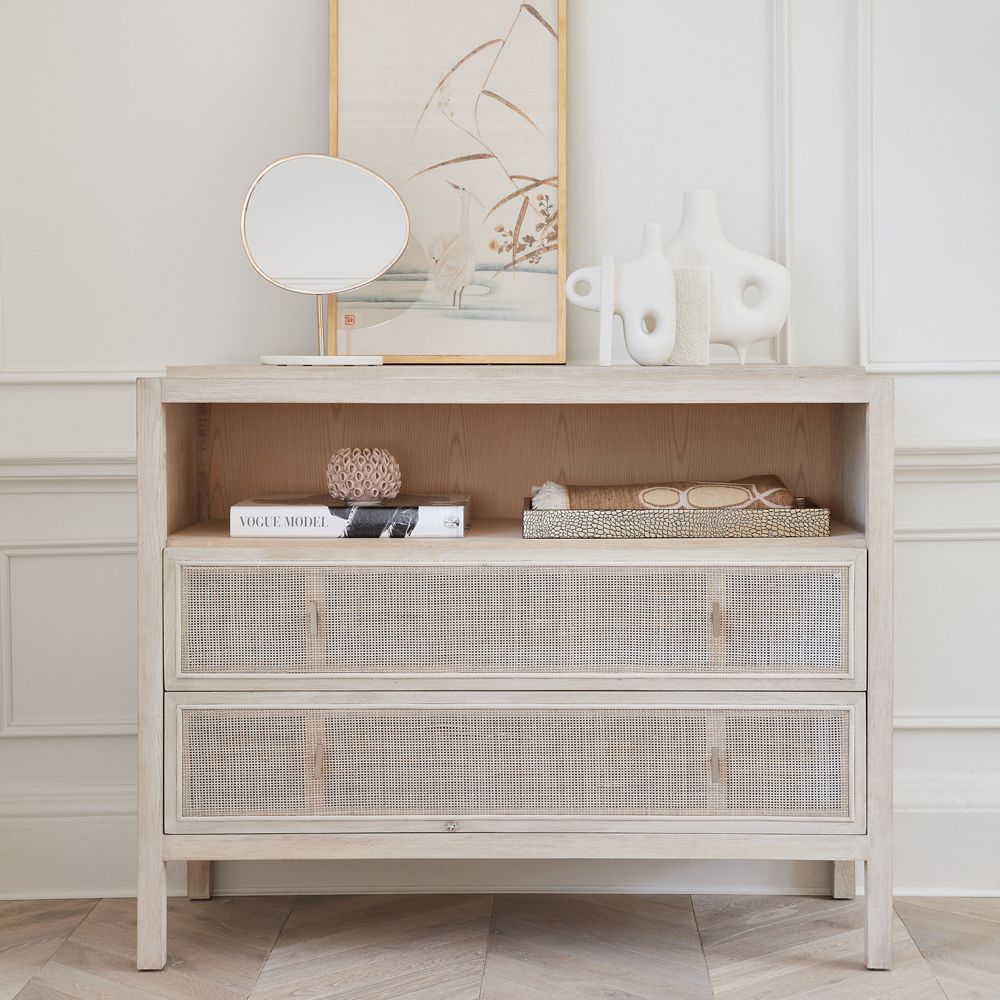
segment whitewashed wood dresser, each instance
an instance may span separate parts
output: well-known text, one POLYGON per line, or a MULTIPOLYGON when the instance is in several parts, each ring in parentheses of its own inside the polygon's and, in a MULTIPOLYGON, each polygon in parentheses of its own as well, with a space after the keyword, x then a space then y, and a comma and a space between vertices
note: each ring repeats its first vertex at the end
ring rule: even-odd
POLYGON ((139 383, 140 617, 138 966, 156 970, 166 963, 166 861, 188 861, 190 894, 210 894, 210 862, 229 859, 572 858, 824 859, 839 863, 842 878, 866 865, 867 965, 886 969, 891 962, 892 385, 856 369, 763 367, 682 369, 456 366, 353 369, 181 368, 139 383), (525 541, 518 520, 529 485, 549 479, 575 483, 725 480, 775 472, 796 492, 832 509, 830 538, 732 541, 525 541), (384 445, 400 459, 408 492, 471 492, 474 526, 465 540, 247 540, 228 537, 228 506, 250 495, 319 491, 328 454, 345 445, 384 445))

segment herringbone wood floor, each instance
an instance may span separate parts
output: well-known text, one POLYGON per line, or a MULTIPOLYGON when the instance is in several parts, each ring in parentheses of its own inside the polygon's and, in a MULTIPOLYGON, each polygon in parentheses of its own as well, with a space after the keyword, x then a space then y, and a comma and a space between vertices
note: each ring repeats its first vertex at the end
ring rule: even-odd
POLYGON ((714 997, 729 1000, 860 1000, 864 998, 976 1000, 1000 997, 1000 899, 917 899, 897 901, 894 972, 867 972, 863 966, 863 902, 803 897, 721 896, 464 896, 237 897, 198 902, 177 899, 170 902, 170 958, 164 972, 134 971, 135 909, 134 900, 0 902, 0 1000, 342 1000, 710 1000, 714 997))

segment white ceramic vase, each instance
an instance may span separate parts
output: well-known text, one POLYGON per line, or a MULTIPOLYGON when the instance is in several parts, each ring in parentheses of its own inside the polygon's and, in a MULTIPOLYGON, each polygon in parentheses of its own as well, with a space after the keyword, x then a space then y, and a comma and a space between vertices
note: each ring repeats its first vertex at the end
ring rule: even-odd
POLYGON ((658 366, 666 364, 674 349, 676 338, 676 295, 673 269, 663 250, 661 225, 648 222, 644 227, 642 251, 638 260, 615 267, 613 259, 606 256, 603 267, 584 268, 572 273, 566 284, 566 295, 574 305, 602 312, 602 339, 606 342, 608 357, 603 363, 610 362, 610 313, 620 315, 623 324, 626 347, 631 357, 641 366, 658 366), (582 286, 586 286, 587 292, 577 291, 582 286))
POLYGON ((754 343, 776 337, 786 321, 790 303, 790 275, 785 267, 762 256, 735 247, 723 234, 715 191, 692 191, 685 193, 680 229, 663 249, 674 268, 698 268, 711 270, 711 341, 732 346, 744 365, 754 343), (759 291, 755 297, 750 294, 755 287, 759 291))
POLYGON ((672 263, 664 253, 661 225, 647 222, 644 227, 641 255, 636 261, 622 265, 617 283, 618 311, 623 323, 626 347, 632 359, 642 366, 665 365, 673 351, 676 339, 676 293, 672 263))

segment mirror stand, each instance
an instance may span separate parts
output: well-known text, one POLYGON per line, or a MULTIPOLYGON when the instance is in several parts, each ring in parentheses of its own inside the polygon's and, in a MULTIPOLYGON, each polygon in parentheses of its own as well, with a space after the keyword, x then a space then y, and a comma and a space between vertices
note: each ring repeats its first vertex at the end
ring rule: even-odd
POLYGON ((382 356, 338 355, 334 336, 333 354, 329 354, 329 296, 364 287, 386 274, 403 255, 409 239, 409 217, 399 194, 386 180, 359 164, 320 154, 300 154, 279 159, 260 172, 247 193, 240 223, 244 250, 251 265, 266 281, 291 292, 316 295, 317 354, 313 355, 268 355, 260 358, 263 365, 306 367, 383 365, 382 356), (367 237, 360 242, 352 235, 364 231, 367 237))
POLYGON ((326 295, 316 295, 317 356, 299 356, 271 355, 261 356, 260 363, 267 366, 321 367, 334 366, 379 366, 383 364, 383 356, 347 355, 330 355, 326 353, 327 335, 329 318, 328 300, 326 295))

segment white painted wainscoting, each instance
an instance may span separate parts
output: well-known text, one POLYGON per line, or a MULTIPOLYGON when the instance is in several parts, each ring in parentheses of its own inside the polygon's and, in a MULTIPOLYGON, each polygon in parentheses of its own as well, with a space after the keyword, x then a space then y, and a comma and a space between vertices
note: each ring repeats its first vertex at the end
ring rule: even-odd
MULTIPOLYGON (((902 892, 1000 892, 1000 584, 1000 299, 997 293, 1000 151, 994 111, 1000 98, 1000 4, 987 0, 571 0, 571 268, 637 251, 643 221, 675 225, 684 189, 711 186, 720 192, 726 228, 737 243, 787 261, 794 271, 792 320, 773 355, 799 363, 861 363, 898 375, 897 546, 897 885, 902 892)), ((0 897, 110 895, 134 892, 134 378, 172 363, 252 360, 258 353, 306 350, 311 336, 309 304, 262 283, 243 260, 237 225, 243 192, 261 166, 281 154, 325 148, 326 0, 229 0, 140 5, 126 0, 10 0, 0 16, 0 897)), ((220 865, 221 891, 536 889, 825 891, 826 865, 753 863, 460 863, 220 865)), ((586 362, 596 357, 596 317, 571 311, 570 356, 586 362)))

